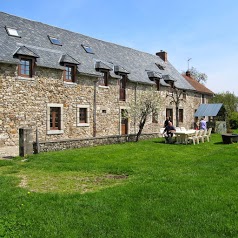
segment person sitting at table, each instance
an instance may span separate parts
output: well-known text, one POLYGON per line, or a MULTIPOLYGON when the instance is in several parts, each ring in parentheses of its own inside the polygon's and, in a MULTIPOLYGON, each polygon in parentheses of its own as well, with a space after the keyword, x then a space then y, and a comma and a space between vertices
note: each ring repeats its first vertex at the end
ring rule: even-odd
POLYGON ((165 138, 166 142, 171 143, 172 141, 173 134, 176 130, 171 121, 169 121, 167 126, 165 128, 163 132, 163 133, 165 136, 165 138))

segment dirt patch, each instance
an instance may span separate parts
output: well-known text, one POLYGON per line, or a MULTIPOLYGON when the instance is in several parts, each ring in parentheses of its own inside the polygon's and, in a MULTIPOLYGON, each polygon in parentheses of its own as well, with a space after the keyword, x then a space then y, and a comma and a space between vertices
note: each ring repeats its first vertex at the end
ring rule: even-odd
POLYGON ((27 176, 24 175, 20 176, 21 180, 21 181, 19 185, 19 187, 26 188, 27 186, 27 176))
POLYGON ((109 174, 105 176, 107 179, 116 179, 114 180, 121 179, 127 179, 128 177, 128 175, 117 175, 109 174))
POLYGON ((128 180, 128 175, 122 174, 123 175, 113 174, 109 174, 98 176, 93 175, 91 176, 85 176, 76 173, 72 174, 57 174, 57 176, 51 173, 47 174, 39 175, 38 176, 31 174, 30 176, 26 175, 18 175, 21 180, 18 186, 24 188, 28 189, 29 191, 40 192, 50 192, 63 193, 65 192, 70 193, 77 192, 84 193, 88 192, 101 190, 101 189, 119 185, 123 183, 127 178, 128 180))

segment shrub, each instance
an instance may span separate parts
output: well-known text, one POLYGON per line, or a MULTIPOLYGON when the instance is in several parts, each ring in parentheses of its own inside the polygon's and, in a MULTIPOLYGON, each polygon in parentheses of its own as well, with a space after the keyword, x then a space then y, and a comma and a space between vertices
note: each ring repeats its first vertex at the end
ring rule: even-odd
POLYGON ((230 126, 230 128, 235 129, 237 129, 238 127, 238 112, 232 112, 231 115, 229 122, 230 126))

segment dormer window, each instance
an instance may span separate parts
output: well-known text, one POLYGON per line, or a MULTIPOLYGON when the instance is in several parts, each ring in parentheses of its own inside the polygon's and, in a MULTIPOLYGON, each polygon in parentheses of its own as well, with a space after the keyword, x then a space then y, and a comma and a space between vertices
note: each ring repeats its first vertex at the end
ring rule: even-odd
POLYGON ((109 71, 102 71, 102 70, 99 72, 103 73, 103 76, 100 78, 99 83, 100 86, 108 86, 109 71))
POLYGON ((9 27, 5 27, 6 30, 9 36, 21 37, 20 36, 18 33, 17 29, 9 27))
POLYGON ((32 78, 33 72, 34 59, 33 59, 26 57, 20 57, 20 64, 18 70, 19 70, 18 75, 23 77, 32 78))
POLYGON ((18 58, 20 62, 18 66, 18 75, 22 77, 28 78, 32 78, 34 74, 35 63, 37 59, 39 56, 30 49, 24 46, 20 46, 14 54, 13 57, 18 58))
POLYGON ((62 46, 62 44, 60 40, 58 38, 54 37, 48 35, 48 37, 50 41, 52 44, 62 46))
POLYGON ((65 82, 74 83, 76 82, 76 77, 77 67, 80 63, 75 59, 71 56, 67 54, 63 54, 60 60, 60 65, 64 66, 65 68, 63 74, 63 79, 65 82))
POLYGON ((64 67, 65 65, 64 77, 64 81, 69 82, 75 82, 76 80, 76 65, 70 64, 65 64, 64 67))
POLYGON ((155 80, 157 91, 160 91, 160 80, 155 80))
POLYGON ((87 53, 94 54, 94 53, 91 47, 86 45, 81 44, 83 45, 81 45, 87 53))
POLYGON ((127 79, 125 74, 122 74, 121 76, 122 78, 120 80, 120 89, 119 100, 121 101, 125 101, 126 99, 126 87, 127 79))
POLYGON ((186 100, 186 92, 187 91, 183 90, 183 99, 186 100))
POLYGON ((163 75, 162 78, 164 79, 165 83, 169 84, 171 87, 172 88, 174 88, 174 82, 175 80, 169 75, 163 75))
POLYGON ((174 81, 171 81, 167 82, 171 87, 172 88, 174 88, 174 81))
POLYGON ((102 86, 108 86, 109 75, 109 71, 113 70, 112 69, 108 64, 108 63, 100 61, 96 61, 95 66, 96 71, 100 72, 104 75, 103 76, 99 78, 99 85, 102 86))

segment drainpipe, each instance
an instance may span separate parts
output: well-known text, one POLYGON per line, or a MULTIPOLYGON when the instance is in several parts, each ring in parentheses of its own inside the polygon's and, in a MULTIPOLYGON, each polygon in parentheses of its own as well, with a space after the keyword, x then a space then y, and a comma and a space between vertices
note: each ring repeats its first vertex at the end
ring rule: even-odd
MULTIPOLYGON (((136 83, 135 86, 135 90, 134 94, 136 95, 134 95, 135 105, 137 102, 137 89, 138 83, 136 83)), ((136 135, 136 118, 134 115, 134 132, 136 135)))
POLYGON ((96 100, 96 92, 97 86, 96 88, 98 80, 94 80, 94 91, 93 106, 93 137, 96 137, 96 105, 97 107, 96 100))
POLYGON ((36 154, 40 153, 40 149, 39 140, 39 135, 38 128, 36 125, 36 143, 35 154, 36 154))

